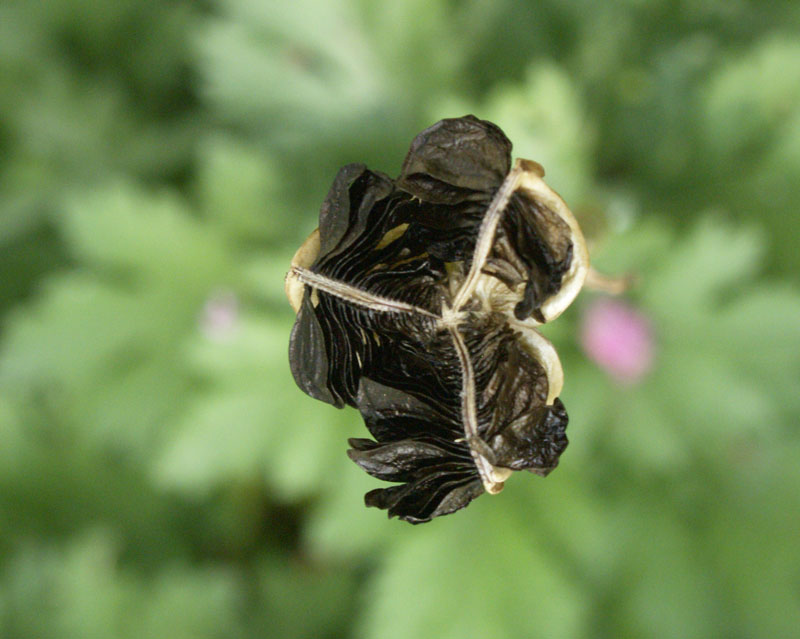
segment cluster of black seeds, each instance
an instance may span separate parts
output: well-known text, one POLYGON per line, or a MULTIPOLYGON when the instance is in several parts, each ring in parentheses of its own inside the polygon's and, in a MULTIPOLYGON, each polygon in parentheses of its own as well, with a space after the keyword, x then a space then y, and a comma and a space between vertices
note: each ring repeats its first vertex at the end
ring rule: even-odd
POLYGON ((555 350, 534 328, 560 314, 578 293, 588 267, 585 243, 575 220, 561 199, 543 183, 540 165, 521 159, 511 166, 511 143, 496 125, 471 116, 441 121, 415 137, 397 180, 354 163, 340 170, 320 211, 319 226, 297 253, 287 278, 287 293, 298 314, 290 340, 290 363, 296 383, 308 395, 339 407, 349 405, 358 408, 373 439, 350 439, 349 456, 372 476, 397 484, 367 492, 365 502, 413 524, 456 511, 485 491, 497 494, 512 471, 525 469, 544 476, 553 469, 566 446, 567 414, 558 398, 563 378, 555 350))

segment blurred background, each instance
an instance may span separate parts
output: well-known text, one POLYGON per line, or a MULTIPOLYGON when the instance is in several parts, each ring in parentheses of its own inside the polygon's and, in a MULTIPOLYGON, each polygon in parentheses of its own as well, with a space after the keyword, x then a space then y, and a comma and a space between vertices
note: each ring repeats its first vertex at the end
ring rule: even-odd
POLYGON ((90 638, 355 637, 366 639, 465 637, 790 637, 800 628, 800 286, 800 3, 735 0, 519 1, 503 0, 205 0, 201 2, 142 0, 4 0, 0 6, 0 636, 7 638, 90 638), (283 277, 293 251, 316 224, 319 206, 339 166, 356 160, 396 176, 413 135, 439 119, 468 113, 495 121, 515 143, 514 155, 536 159, 583 223, 596 266, 611 275, 634 274, 637 284, 619 298, 587 292, 547 332, 562 354, 571 444, 551 477, 516 474, 500 496, 480 498, 464 511, 416 528, 363 506, 362 493, 379 485, 346 458, 346 438, 366 433, 356 412, 314 402, 294 386, 286 359, 292 312, 283 297, 283 277))

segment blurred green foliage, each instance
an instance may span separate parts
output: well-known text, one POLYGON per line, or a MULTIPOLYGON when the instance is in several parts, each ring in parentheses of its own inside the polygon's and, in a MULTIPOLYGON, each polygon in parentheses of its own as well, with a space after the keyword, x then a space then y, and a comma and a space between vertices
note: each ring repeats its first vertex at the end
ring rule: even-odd
POLYGON ((708 0, 642 2, 415 0, 382 3, 363 0, 52 1, 7 0, 0 7, 0 636, 12 638, 395 637, 790 637, 800 625, 800 392, 800 250, 800 3, 708 0), (414 528, 362 507, 362 493, 377 485, 346 458, 346 437, 364 435, 357 413, 316 403, 294 387, 285 357, 292 314, 283 298, 283 275, 293 250, 314 226, 319 205, 338 166, 357 160, 395 175, 412 136, 437 119, 471 112, 498 123, 515 142, 515 154, 537 159, 584 223, 597 265, 610 273, 635 273, 639 283, 625 296, 654 323, 657 363, 641 384, 622 387, 587 358, 576 338, 583 311, 597 296, 587 292, 548 332, 563 356, 572 445, 548 480, 516 475, 501 496, 481 498, 463 512, 414 528))

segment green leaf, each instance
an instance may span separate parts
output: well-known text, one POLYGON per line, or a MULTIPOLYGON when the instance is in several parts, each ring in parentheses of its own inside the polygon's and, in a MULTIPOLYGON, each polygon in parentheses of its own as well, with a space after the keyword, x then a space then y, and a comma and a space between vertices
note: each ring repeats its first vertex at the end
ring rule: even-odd
POLYGON ((270 321, 245 317, 228 339, 216 342, 197 337, 190 345, 190 359, 205 381, 204 392, 190 400, 186 411, 174 426, 154 466, 155 477, 160 485, 192 494, 207 494, 225 483, 263 476, 276 495, 284 499, 299 499, 315 492, 337 458, 345 459, 347 433, 341 425, 359 420, 352 411, 340 412, 307 400, 295 386, 288 364, 287 343, 291 325, 288 321, 270 321))
POLYGON ((621 527, 628 527, 620 541, 625 545, 627 581, 629 586, 621 598, 619 612, 637 634, 650 637, 703 636, 713 634, 726 622, 716 616, 721 606, 719 593, 715 590, 714 576, 704 569, 688 536, 680 524, 669 517, 647 508, 643 513, 626 512, 620 518, 621 527))
POLYGON ((308 140, 342 125, 353 131, 355 123, 382 101, 385 77, 356 18, 356 8, 349 2, 323 3, 307 0, 298 3, 258 2, 251 0, 237 0, 223 3, 221 18, 210 20, 198 39, 207 98, 221 111, 233 119, 246 122, 258 131, 286 140, 308 140), (341 34, 338 39, 330 36, 335 33, 341 34))
POLYGON ((253 613, 255 618, 251 624, 252 636, 265 637, 338 637, 346 634, 351 619, 354 593, 357 584, 353 574, 343 566, 299 566, 286 561, 274 560, 262 563, 257 568, 259 603, 253 613))
POLYGON ((222 234, 243 241, 265 241, 285 238, 288 234, 293 240, 296 228, 287 228, 285 222, 291 213, 288 207, 277 195, 281 190, 280 177, 274 162, 243 143, 224 137, 212 137, 203 144, 199 172, 197 180, 198 196, 207 218, 220 227, 222 234))
POLYGON ((668 255, 664 255, 660 265, 651 272, 642 288, 643 299, 648 306, 658 311, 660 316, 670 315, 670 321, 680 322, 681 317, 686 317, 687 308, 693 313, 718 304, 719 297, 746 278, 754 275, 764 251, 763 242, 759 234, 752 230, 730 228, 710 218, 705 218, 694 227, 689 235, 670 247, 668 255))
POLYGON ((795 246, 796 225, 794 219, 795 203, 800 192, 800 80, 800 40, 779 35, 773 35, 759 40, 738 55, 727 60, 711 78, 703 95, 701 121, 703 125, 703 141, 708 151, 705 160, 714 169, 710 183, 718 200, 725 202, 735 212, 759 221, 771 235, 773 246, 768 258, 771 265, 780 264, 788 275, 794 275, 800 262, 795 246))
POLYGON ((3 585, 0 596, 0 628, 6 636, 38 638, 43 637, 109 637, 154 638, 168 636, 177 638, 218 637, 234 632, 237 626, 235 611, 238 597, 238 586, 231 573, 223 570, 167 567, 151 580, 122 569, 117 564, 119 551, 112 538, 104 531, 95 531, 78 538, 64 550, 48 547, 31 547, 18 552, 1 578, 3 585))
POLYGON ((405 530, 403 536, 387 553, 384 566, 368 586, 372 595, 360 624, 360 637, 389 639, 412 636, 457 637, 486 635, 500 638, 525 636, 576 637, 586 633, 586 596, 565 572, 561 557, 551 551, 533 525, 523 524, 500 498, 490 498, 481 504, 481 500, 458 515, 421 527, 405 530))
POLYGON ((761 40, 743 54, 729 60, 708 83, 705 93, 705 107, 703 115, 709 144, 720 152, 728 154, 747 154, 780 138, 779 130, 797 109, 800 98, 800 42, 785 37, 773 36, 761 40))
POLYGON ((134 277, 161 278, 170 277, 168 284, 175 288, 207 285, 207 280, 219 274, 226 267, 224 245, 217 236, 198 222, 178 197, 170 193, 164 193, 154 196, 125 184, 116 184, 108 188, 74 199, 62 220, 63 235, 74 255, 91 266, 125 268, 133 270, 134 277))
POLYGON ((0 379, 5 384, 30 388, 54 382, 69 387, 85 383, 117 354, 131 348, 141 336, 142 327, 138 319, 144 313, 135 297, 129 293, 108 285, 91 275, 74 273, 51 279, 36 302, 14 315, 0 349, 0 379))

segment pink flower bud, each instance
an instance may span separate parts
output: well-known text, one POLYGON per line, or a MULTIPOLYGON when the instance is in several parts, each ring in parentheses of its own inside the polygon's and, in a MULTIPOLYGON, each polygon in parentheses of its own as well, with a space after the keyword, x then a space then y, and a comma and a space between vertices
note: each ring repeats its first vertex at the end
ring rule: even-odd
POLYGON ((208 339, 215 341, 222 341, 231 336, 235 329, 239 318, 239 310, 238 299, 233 292, 226 290, 213 292, 206 301, 203 308, 200 319, 200 329, 208 339))
POLYGON ((586 310, 583 317, 580 332, 580 340, 585 353, 616 381, 625 385, 631 385, 640 381, 653 367, 655 344, 651 323, 645 315, 626 302, 616 299, 602 298, 592 302, 586 310))

